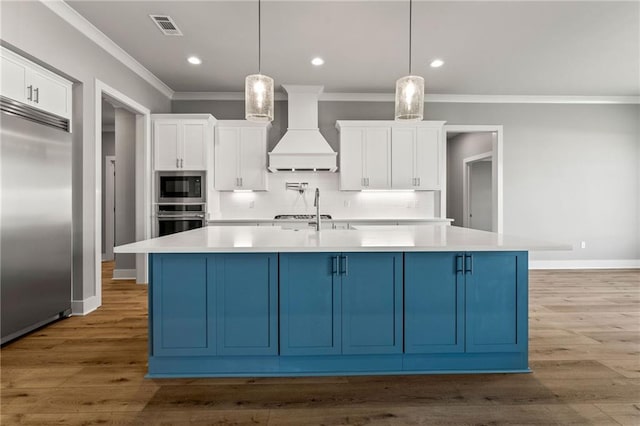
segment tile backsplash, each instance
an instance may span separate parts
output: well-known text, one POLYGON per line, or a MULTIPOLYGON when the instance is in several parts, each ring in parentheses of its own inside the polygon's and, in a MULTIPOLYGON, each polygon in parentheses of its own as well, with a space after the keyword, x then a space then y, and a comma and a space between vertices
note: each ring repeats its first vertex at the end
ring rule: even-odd
POLYGON ((436 217, 434 192, 392 191, 369 192, 365 191, 339 191, 339 174, 323 172, 283 172, 269 174, 269 192, 221 192, 209 190, 209 203, 210 219, 270 218, 278 214, 312 214, 316 212, 313 206, 315 187, 320 189, 321 214, 330 214, 335 218, 429 218, 436 217), (286 188, 287 182, 294 183, 308 182, 308 187, 303 194, 286 188))

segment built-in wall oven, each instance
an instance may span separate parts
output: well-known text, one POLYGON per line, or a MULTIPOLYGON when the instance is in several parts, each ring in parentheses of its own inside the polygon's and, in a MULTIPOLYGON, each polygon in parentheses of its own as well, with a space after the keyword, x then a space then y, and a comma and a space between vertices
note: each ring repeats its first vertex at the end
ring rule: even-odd
POLYGON ((156 204, 156 211, 157 222, 156 233, 157 237, 163 236, 204 227, 206 223, 205 216, 205 204, 156 204))
POLYGON ((206 185, 205 172, 158 172, 156 181, 157 193, 156 199, 158 203, 206 203, 206 185))

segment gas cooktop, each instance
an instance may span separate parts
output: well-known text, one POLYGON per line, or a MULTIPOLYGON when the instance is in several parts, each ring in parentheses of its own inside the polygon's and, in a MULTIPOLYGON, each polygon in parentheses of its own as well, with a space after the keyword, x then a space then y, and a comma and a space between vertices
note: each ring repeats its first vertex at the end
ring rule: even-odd
MULTIPOLYGON (((277 215, 273 218, 276 220, 310 220, 315 219, 315 215, 309 214, 284 214, 280 215, 277 215)), ((325 214, 321 214, 320 217, 322 219, 331 219, 331 215, 325 214)))

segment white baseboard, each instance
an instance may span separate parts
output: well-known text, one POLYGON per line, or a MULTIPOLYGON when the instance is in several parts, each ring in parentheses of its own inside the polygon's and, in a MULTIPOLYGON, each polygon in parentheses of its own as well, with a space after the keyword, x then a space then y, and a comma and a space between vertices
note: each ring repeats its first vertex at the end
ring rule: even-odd
POLYGON ((529 269, 630 269, 640 268, 640 259, 613 259, 609 260, 529 260, 529 269))
POLYGON ((114 269, 113 272, 113 280, 135 280, 136 278, 136 269, 114 269))
POLYGON ((101 304, 100 299, 96 296, 92 296, 88 298, 83 300, 72 300, 71 303, 72 315, 77 316, 83 316, 88 314, 96 310, 101 304))

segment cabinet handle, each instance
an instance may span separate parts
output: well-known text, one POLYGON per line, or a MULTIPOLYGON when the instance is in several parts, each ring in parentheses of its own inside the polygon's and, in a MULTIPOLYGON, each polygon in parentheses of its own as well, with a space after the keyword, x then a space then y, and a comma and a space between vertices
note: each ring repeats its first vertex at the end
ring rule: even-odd
POLYGON ((469 254, 465 254, 465 273, 468 273, 473 274, 473 259, 472 255, 469 254))
POLYGON ((348 276, 348 257, 346 256, 340 256, 340 269, 341 267, 340 274, 347 276, 348 276))
POLYGON ((417 186, 420 186, 421 184, 421 179, 419 176, 417 179, 417 186))
POLYGON ((32 101, 33 99, 33 87, 32 85, 28 85, 27 88, 29 92, 27 99, 27 100, 32 101))
POLYGON ((179 160, 180 159, 176 158, 176 168, 177 168, 181 167, 179 165, 179 160))
POLYGON ((180 168, 181 168, 185 167, 183 165, 184 160, 182 159, 180 159, 180 168))
POLYGON ((463 271, 463 256, 461 255, 456 255, 455 260, 455 272, 458 273, 462 273, 463 271))
POLYGON ((240 186, 243 187, 243 179, 241 176, 240 181, 240 186))
POLYGON ((338 256, 332 256, 332 275, 334 275, 338 274, 338 256))
POLYGON ((35 103, 39 103, 39 88, 35 88, 34 91, 35 98, 34 101, 35 103))

